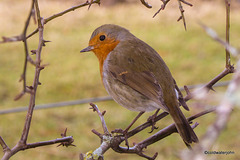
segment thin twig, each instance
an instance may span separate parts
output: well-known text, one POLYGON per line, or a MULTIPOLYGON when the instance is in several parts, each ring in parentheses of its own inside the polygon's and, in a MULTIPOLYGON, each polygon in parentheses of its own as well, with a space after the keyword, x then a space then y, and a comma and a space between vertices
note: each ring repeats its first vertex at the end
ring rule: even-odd
POLYGON ((2 41, 0 41, 0 45, 2 43, 7 43, 11 42, 22 41, 23 39, 22 33, 21 35, 11 37, 7 37, 3 36, 2 39, 2 41))
POLYGON ((31 88, 33 93, 30 96, 29 108, 27 114, 25 123, 21 138, 20 143, 26 144, 30 127, 32 117, 35 104, 35 101, 37 88, 39 84, 39 79, 41 68, 40 69, 41 53, 43 45, 43 26, 42 22, 43 22, 41 17, 40 16, 40 11, 38 7, 38 2, 39 1, 35 0, 35 4, 37 16, 37 20, 39 29, 39 43, 38 48, 36 51, 36 62, 35 73, 34 80, 33 84, 31 88))
MULTIPOLYGON (((219 37, 217 33, 212 29, 201 23, 199 23, 208 35, 213 39, 218 42, 225 47, 226 50, 230 53, 235 56, 237 56, 240 51, 237 49, 233 47, 219 37)), ((230 59, 226 60, 226 61, 230 61, 228 60, 230 59)))
MULTIPOLYGON (((90 153, 88 152, 86 156, 84 157, 89 157, 89 160, 96 160, 92 157, 96 156, 99 157, 99 156, 103 156, 103 153, 107 151, 110 147, 115 151, 119 153, 134 153, 140 156, 150 160, 154 160, 156 158, 157 154, 158 153, 153 154, 155 155, 151 157, 143 153, 143 149, 152 144, 172 134, 173 133, 177 132, 177 130, 175 126, 175 124, 172 124, 167 127, 159 131, 153 135, 146 139, 136 144, 132 147, 121 147, 120 145, 124 140, 125 142, 125 136, 123 136, 119 135, 111 137, 113 136, 109 134, 103 134, 103 135, 94 130, 92 131, 103 141, 100 147, 94 151, 90 153)), ((131 131, 127 133, 127 138, 131 137, 140 132, 149 126, 151 126, 151 123, 147 122, 137 127, 131 131)), ((214 111, 215 109, 214 107, 213 109, 207 110, 199 113, 195 115, 188 118, 186 119, 190 122, 195 119, 209 113, 214 111)), ((158 121, 168 115, 168 113, 164 112, 163 112, 154 119, 155 122, 158 121)), ((90 104, 96 112, 97 111, 99 116, 102 117, 101 120, 102 124, 103 124, 102 116, 100 111, 94 104, 90 104)), ((199 123, 195 123, 191 128, 195 128, 198 124, 199 123)), ((104 121, 104 125, 102 125, 103 128, 107 126, 104 121)))
MULTIPOLYGON (((5 153, 3 157, 2 156, 2 160, 7 160, 12 156, 19 151, 33 148, 44 146, 51 145, 59 143, 65 143, 72 144, 73 140, 74 141, 72 136, 68 136, 68 137, 59 138, 52 140, 39 142, 26 144, 24 145, 19 144, 19 143, 11 149, 7 148, 6 151, 4 149, 4 153, 5 153)), ((1 139, 0 137, 0 142, 2 145, 1 139)))
MULTIPOLYGON (((57 147, 62 146, 69 147, 67 146, 72 146, 76 147, 77 146, 73 144, 74 140, 73 138, 71 140, 67 141, 57 142, 60 143, 57 147)), ((67 136, 67 127, 64 132, 65 133, 61 133, 62 138, 66 138, 67 136)), ((73 136, 70 136, 68 137, 72 137, 73 136)))
POLYGON ((182 18, 185 30, 187 30, 185 18, 184 13, 184 9, 183 8, 180 0, 178 0, 179 8, 181 15, 178 20, 179 22, 182 18))
MULTIPOLYGON (((141 125, 140 125, 137 127, 128 132, 127 135, 128 138, 131 137, 136 134, 140 132, 148 127, 152 126, 152 122, 148 121, 146 122, 141 125)), ((153 122, 156 122, 162 119, 168 115, 170 113, 164 112, 161 113, 153 119, 153 122)))
MULTIPOLYGON (((187 101, 200 93, 197 92, 202 91, 203 88, 204 90, 208 92, 210 90, 214 90, 213 87, 214 83, 215 84, 224 77, 229 74, 235 72, 234 66, 233 65, 229 65, 231 60, 229 59, 225 61, 229 63, 226 63, 226 68, 218 75, 205 85, 202 88, 201 90, 196 91, 195 93, 187 94, 184 98, 185 101, 187 101)), ((212 37, 215 40, 221 44, 225 47, 226 51, 226 57, 230 58, 230 56, 228 56, 227 57, 228 53, 232 53, 234 56, 238 56, 240 52, 235 48, 231 46, 230 46, 228 42, 225 42, 220 38, 219 37, 215 31, 201 23, 199 23, 204 29, 208 35, 212 37)), ((228 29, 229 31, 230 25, 229 27, 227 24, 226 32, 229 32, 228 29)), ((228 33, 225 34, 229 36, 228 33)), ((228 23, 228 19, 226 22, 228 23)))
MULTIPOLYGON (((95 102, 108 101, 112 100, 112 97, 108 96, 104 96, 106 97, 98 97, 83 99, 76 100, 70 101, 66 101, 54 103, 45 104, 35 105, 34 111, 35 110, 45 109, 54 108, 68 106, 78 105, 78 107, 80 107, 82 106, 77 104, 84 104, 88 103, 88 104, 92 102, 94 103, 95 102)), ((14 113, 23 112, 28 110, 28 107, 26 106, 24 107, 19 107, 2 110, 0 110, 0 115, 3 114, 7 114, 14 113)), ((214 85, 215 88, 218 87, 226 86, 231 82, 229 81, 222 81, 224 82, 219 82, 214 85)), ((187 88, 189 89, 193 89, 202 87, 207 84, 197 84, 195 85, 188 85, 187 88)), ((182 87, 178 89, 181 91, 184 91, 184 87, 182 87)))
POLYGON ((24 63, 23 72, 21 76, 21 79, 23 83, 23 91, 14 98, 14 100, 17 100, 21 98, 26 92, 26 76, 27 68, 29 53, 28 49, 28 45, 26 37, 27 32, 30 21, 32 14, 32 10, 34 7, 34 0, 32 0, 31 8, 29 14, 25 23, 24 29, 22 35, 19 37, 23 37, 22 38, 24 44, 25 56, 24 63))
MULTIPOLYGON (((182 4, 183 3, 189 6, 193 6, 191 3, 187 2, 184 0, 178 0, 178 4, 181 15, 178 19, 177 21, 183 20, 183 22, 185 30, 187 30, 185 17, 184 14, 184 10, 182 4)), ((153 18, 158 14, 159 14, 162 9, 163 11, 170 0, 161 0, 163 4, 162 4, 160 8, 153 16, 153 18)))
MULTIPOLYGON (((229 43, 230 27, 230 4, 229 0, 225 0, 226 10, 226 43, 230 44, 229 43)), ((231 60, 230 53, 228 49, 224 50, 226 51, 226 68, 232 67, 231 66, 231 60)))
POLYGON ((92 107, 93 111, 98 113, 98 115, 100 118, 102 125, 103 131, 104 129, 104 134, 100 134, 100 133, 93 129, 92 132, 98 136, 101 140, 102 141, 100 146, 95 150, 93 152, 89 152, 85 155, 81 154, 81 158, 79 159, 83 159, 84 155, 86 160, 96 160, 103 159, 103 155, 111 146, 111 145, 113 138, 111 134, 109 132, 106 125, 104 118, 105 111, 101 112, 95 104, 91 103, 90 104, 92 107))
MULTIPOLYGON (((45 19, 44 20, 44 24, 45 24, 52 20, 61 16, 62 16, 67 13, 75 10, 82 7, 86 6, 90 5, 89 6, 95 3, 99 4, 100 6, 100 0, 94 0, 90 2, 88 1, 86 1, 86 2, 72 7, 63 11, 53 15, 45 19)), ((24 40, 29 38, 37 33, 38 33, 39 29, 40 28, 36 28, 34 31, 27 36, 26 37, 26 34, 24 38, 23 34, 17 36, 9 37, 4 37, 3 35, 2 39, 3 39, 0 43, 15 42, 20 41, 24 41, 24 40)), ((32 8, 31 11, 29 18, 31 18, 31 16, 35 17, 35 16, 34 12, 37 12, 33 9, 35 8, 32 8)), ((28 23, 26 23, 27 25, 30 23, 27 21, 28 23)), ((24 29, 26 27, 25 25, 24 29)))
POLYGON ((198 90, 193 93, 189 94, 187 94, 184 98, 185 102, 193 98, 194 96, 199 94, 199 90, 201 93, 204 89, 205 90, 208 92, 209 90, 213 90, 213 86, 224 77, 229 74, 234 72, 235 70, 233 66, 229 67, 231 68, 225 68, 221 73, 211 80, 206 84, 201 87, 202 88, 198 90))
POLYGON ((5 143, 4 139, 0 136, 0 143, 3 149, 4 154, 5 153, 10 151, 10 149, 6 143, 5 143))
MULTIPOLYGON (((74 11, 79 8, 90 5, 91 4, 95 4, 93 3, 100 4, 100 0, 94 0, 90 3, 91 2, 87 1, 86 2, 72 7, 63 11, 53 15, 45 19, 44 20, 44 24, 46 24, 52 20, 61 16, 65 15, 65 14, 70 12, 73 11, 74 11)), ((29 38, 35 34, 39 31, 38 28, 36 29, 31 33, 27 36, 27 40, 29 38)))
POLYGON ((183 96, 181 92, 181 91, 177 85, 176 81, 174 79, 175 89, 177 90, 178 94, 178 100, 181 106, 188 111, 189 111, 189 108, 184 100, 183 96))
POLYGON ((23 148, 23 150, 33 148, 44 146, 51 145, 59 143, 64 144, 68 143, 70 146, 73 141, 73 137, 71 136, 66 136, 68 137, 58 138, 53 140, 38 142, 34 143, 30 143, 26 145, 26 148, 23 148))
POLYGON ((163 4, 162 4, 160 8, 153 16, 153 18, 158 14, 159 14, 162 9, 163 11, 170 0, 161 0, 163 4))
POLYGON ((201 142, 193 148, 192 152, 188 152, 188 151, 183 152, 182 157, 183 159, 188 160, 206 159, 206 155, 202 154, 204 151, 208 151, 213 145, 216 141, 220 134, 226 126, 234 107, 238 103, 238 99, 237 95, 239 91, 240 87, 240 61, 239 56, 240 52, 239 52, 234 48, 229 45, 229 36, 230 22, 229 18, 230 14, 230 2, 227 0, 225 0, 226 10, 226 42, 220 39, 214 31, 210 29, 205 26, 203 26, 210 36, 224 46, 226 50, 226 69, 224 70, 232 70, 233 67, 230 62, 230 54, 231 52, 234 56, 238 56, 238 59, 237 68, 233 77, 233 78, 228 87, 224 97, 220 103, 220 104, 216 109, 216 115, 217 115, 214 123, 208 127, 208 129, 203 138, 201 142))
POLYGON ((148 8, 152 8, 152 6, 148 4, 145 0, 140 0, 142 4, 148 8))
POLYGON ((97 106, 98 105, 96 105, 92 103, 89 104, 93 107, 90 109, 94 109, 92 110, 97 112, 99 117, 100 117, 102 123, 102 127, 104 131, 105 136, 106 135, 110 135, 109 131, 108 130, 106 123, 103 116, 104 116, 105 112, 106 111, 100 112, 100 111, 97 106))
MULTIPOLYGON (((159 131, 145 140, 137 144, 140 145, 141 145, 142 148, 144 148, 164 138, 168 136, 173 133, 177 132, 177 130, 174 123, 165 128, 159 131)), ((213 109, 206 110, 199 113, 195 115, 191 116, 188 118, 186 119, 190 122, 195 119, 212 112, 215 111, 215 108, 211 108, 213 109)), ((196 126, 197 125, 193 125, 192 128, 195 128, 196 126)))
MULTIPOLYGON (((24 72, 22 76, 22 80, 24 81, 24 89, 19 98, 26 92, 30 92, 30 99, 29 106, 21 138, 17 144, 11 149, 8 148, 8 152, 5 152, 3 157, 2 160, 7 160, 19 151, 31 148, 39 147, 44 145, 48 145, 52 144, 59 143, 64 146, 68 146, 72 145, 73 139, 70 135, 70 137, 66 137, 66 129, 63 135, 62 133, 62 138, 54 140, 48 141, 39 142, 28 144, 27 143, 28 136, 29 132, 34 109, 35 105, 35 101, 37 89, 39 84, 41 83, 39 81, 40 71, 45 67, 40 65, 41 61, 41 56, 42 48, 45 44, 44 45, 45 41, 43 38, 44 22, 40 15, 40 10, 38 4, 38 0, 33 0, 30 12, 26 22, 23 34, 23 39, 25 50, 25 59, 24 72), (29 55, 27 45, 26 32, 29 25, 30 19, 30 18, 35 5, 38 26, 39 32, 39 42, 37 50, 35 51, 36 55, 35 68, 35 74, 33 82, 33 85, 28 87, 26 85, 26 80, 25 76, 26 76, 27 63, 29 60, 29 55)), ((7 147, 3 140, 1 142, 3 149, 6 149, 7 147)))
POLYGON ((194 6, 192 4, 183 0, 180 0, 181 2, 191 7, 194 6))
MULTIPOLYGON (((113 143, 111 148, 115 151, 119 153, 135 153, 138 155, 147 159, 153 160, 155 159, 157 154, 155 153, 156 154, 152 157, 146 156, 148 155, 143 154, 143 149, 156 142, 161 140, 165 138, 173 133, 177 132, 177 130, 174 123, 162 129, 153 135, 142 141, 136 144, 132 147, 123 147, 119 146, 122 141, 123 143, 124 139, 119 139, 118 137, 114 137, 114 138, 118 138, 116 141, 116 139, 112 141, 116 142, 114 145, 113 143)), ((206 110, 190 117, 186 119, 189 121, 189 122, 202 116, 212 112, 215 111, 215 108, 211 108, 213 109, 206 110)), ((144 129, 146 124, 144 124, 137 127, 137 133, 136 131, 133 133, 135 134, 128 134, 128 137, 130 137, 143 130, 144 129), (140 128, 142 129, 139 129, 140 128)), ((166 112, 163 112, 161 117, 168 115, 166 112)), ((199 123, 195 123, 192 127, 193 128, 195 128, 198 124, 199 123)), ((158 117, 159 120, 162 118, 158 117)))
POLYGON ((240 88, 239 89, 240 83, 240 59, 238 62, 238 67, 233 79, 228 88, 223 99, 222 100, 220 104, 216 109, 216 118, 214 123, 208 127, 208 129, 200 143, 194 147, 192 152, 185 151, 182 155, 183 159, 188 160, 206 159, 206 155, 202 154, 204 151, 208 151, 213 145, 216 141, 220 134, 226 126, 235 105, 237 105, 238 99, 236 95, 240 88))

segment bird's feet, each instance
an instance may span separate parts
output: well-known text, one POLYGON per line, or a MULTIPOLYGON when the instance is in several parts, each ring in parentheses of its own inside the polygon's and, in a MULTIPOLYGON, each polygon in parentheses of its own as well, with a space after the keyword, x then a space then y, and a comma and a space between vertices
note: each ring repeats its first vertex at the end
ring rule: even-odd
POLYGON ((120 129, 116 129, 111 132, 112 133, 118 133, 122 134, 122 137, 123 135, 125 139, 125 143, 128 148, 129 148, 128 138, 127 134, 129 130, 132 126, 139 118, 144 112, 143 111, 139 113, 129 125, 125 130, 120 129))
POLYGON ((147 121, 151 123, 152 124, 151 131, 148 133, 152 133, 155 129, 157 129, 159 128, 155 126, 156 122, 155 123, 155 118, 156 118, 158 113, 160 109, 158 109, 151 117, 150 115, 147 121))

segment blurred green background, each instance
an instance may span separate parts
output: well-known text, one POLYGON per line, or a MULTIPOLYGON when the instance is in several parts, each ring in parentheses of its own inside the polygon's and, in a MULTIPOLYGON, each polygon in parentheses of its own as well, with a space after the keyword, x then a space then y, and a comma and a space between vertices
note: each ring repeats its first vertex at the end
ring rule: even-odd
MULTIPOLYGON (((179 86, 195 84, 208 82, 223 70, 225 66, 225 55, 223 47, 208 37, 198 23, 203 23, 217 31, 220 36, 224 38, 225 32, 225 9, 223 1, 190 1, 194 7, 184 5, 187 27, 187 33, 184 29, 182 21, 176 22, 180 14, 176 0, 172 2, 154 18, 151 18, 161 5, 160 1, 148 1, 154 7, 149 10, 138 1, 113 4, 104 1, 100 7, 94 4, 88 11, 86 7, 74 11, 52 21, 45 25, 44 39, 52 41, 42 50, 42 63, 49 64, 41 73, 40 78, 42 85, 38 88, 36 104, 42 104, 108 95, 101 84, 97 59, 93 53, 79 54, 80 50, 86 47, 92 31, 102 24, 111 23, 117 24, 129 29, 132 33, 153 47, 163 58, 169 67, 179 86)), ((44 110, 36 110, 34 114, 28 140, 29 143, 54 139, 60 136, 64 129, 68 127, 68 134, 74 137, 76 147, 65 148, 54 145, 32 149, 17 153, 12 159, 17 160, 21 159, 52 160, 78 159, 79 153, 85 153, 99 146, 101 140, 91 132, 91 128, 102 132, 101 123, 98 116, 89 109, 89 104, 80 105, 44 110)), ((8 109, 28 105, 29 94, 17 101, 12 100, 22 90, 22 83, 18 82, 23 69, 24 51, 22 42, 0 44, 0 109, 8 109)), ((30 7, 30 1, 22 0, 0 0, 0 36, 14 36, 21 33, 30 7)), ((240 157, 240 143, 238 118, 240 115, 238 107, 233 112, 226 129, 215 144, 212 150, 221 151, 235 151, 234 155, 218 155, 215 159, 236 159, 240 157)), ((9 146, 13 147, 20 139, 26 112, 12 114, 0 115, 0 134, 9 146)), ((106 109, 105 119, 110 131, 116 128, 125 128, 138 113, 129 111, 113 102, 113 101, 96 103, 102 111, 106 109)), ((180 137, 174 134, 148 147, 146 153, 152 156, 155 152, 159 153, 157 159, 177 160, 180 151, 186 148, 180 137)), ((41 0, 40 2, 41 15, 45 18, 62 11, 72 6, 86 1, 41 0)), ((233 3, 231 10, 231 45, 239 47, 240 41, 240 8, 238 3, 233 3)), ((200 138, 205 132, 208 125, 212 123, 215 117, 213 113, 197 119, 200 125, 195 129, 200 138)), ((119 154, 109 149, 105 155, 105 159, 126 160, 132 160, 143 159, 135 155, 119 154)), ((189 116, 204 109, 193 100, 188 103, 192 110, 185 114, 189 116)), ((130 139, 130 143, 139 142, 148 136, 149 129, 130 139)), ((27 74, 27 85, 33 84, 34 67, 29 64, 27 74)), ((38 42, 37 34, 28 40, 30 50, 36 49, 38 42)), ((171 124, 172 120, 168 117, 156 124, 161 128, 171 124)), ((143 123, 153 113, 146 113, 135 125, 143 123)), ((28 34, 35 29, 36 25, 32 21, 28 34)), ((216 88, 218 93, 224 92, 226 88, 216 88)), ((208 104, 219 104, 219 99, 214 102, 208 102, 208 104)), ((230 75, 223 80, 232 79, 230 75)), ((215 157, 208 156, 211 160, 215 157)), ((0 152, 0 158, 4 154, 0 152)), ((204 102, 199 102, 204 106, 204 102)))

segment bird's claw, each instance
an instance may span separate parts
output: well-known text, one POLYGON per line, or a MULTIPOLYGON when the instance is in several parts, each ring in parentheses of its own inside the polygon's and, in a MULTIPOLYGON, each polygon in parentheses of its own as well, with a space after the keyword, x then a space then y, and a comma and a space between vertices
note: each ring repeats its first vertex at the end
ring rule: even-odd
POLYGON ((156 113, 151 116, 148 116, 150 117, 146 120, 151 123, 152 127, 151 125, 151 131, 148 133, 152 133, 155 129, 157 129, 159 128, 155 126, 156 122, 155 123, 155 119, 157 115, 157 113, 156 115, 157 111, 156 113))

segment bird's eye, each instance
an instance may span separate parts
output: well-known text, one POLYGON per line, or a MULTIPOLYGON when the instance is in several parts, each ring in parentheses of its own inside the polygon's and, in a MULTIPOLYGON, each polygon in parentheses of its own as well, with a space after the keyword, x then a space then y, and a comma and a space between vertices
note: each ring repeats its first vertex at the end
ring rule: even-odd
POLYGON ((104 41, 106 37, 104 36, 106 35, 102 35, 99 37, 100 41, 104 41))

